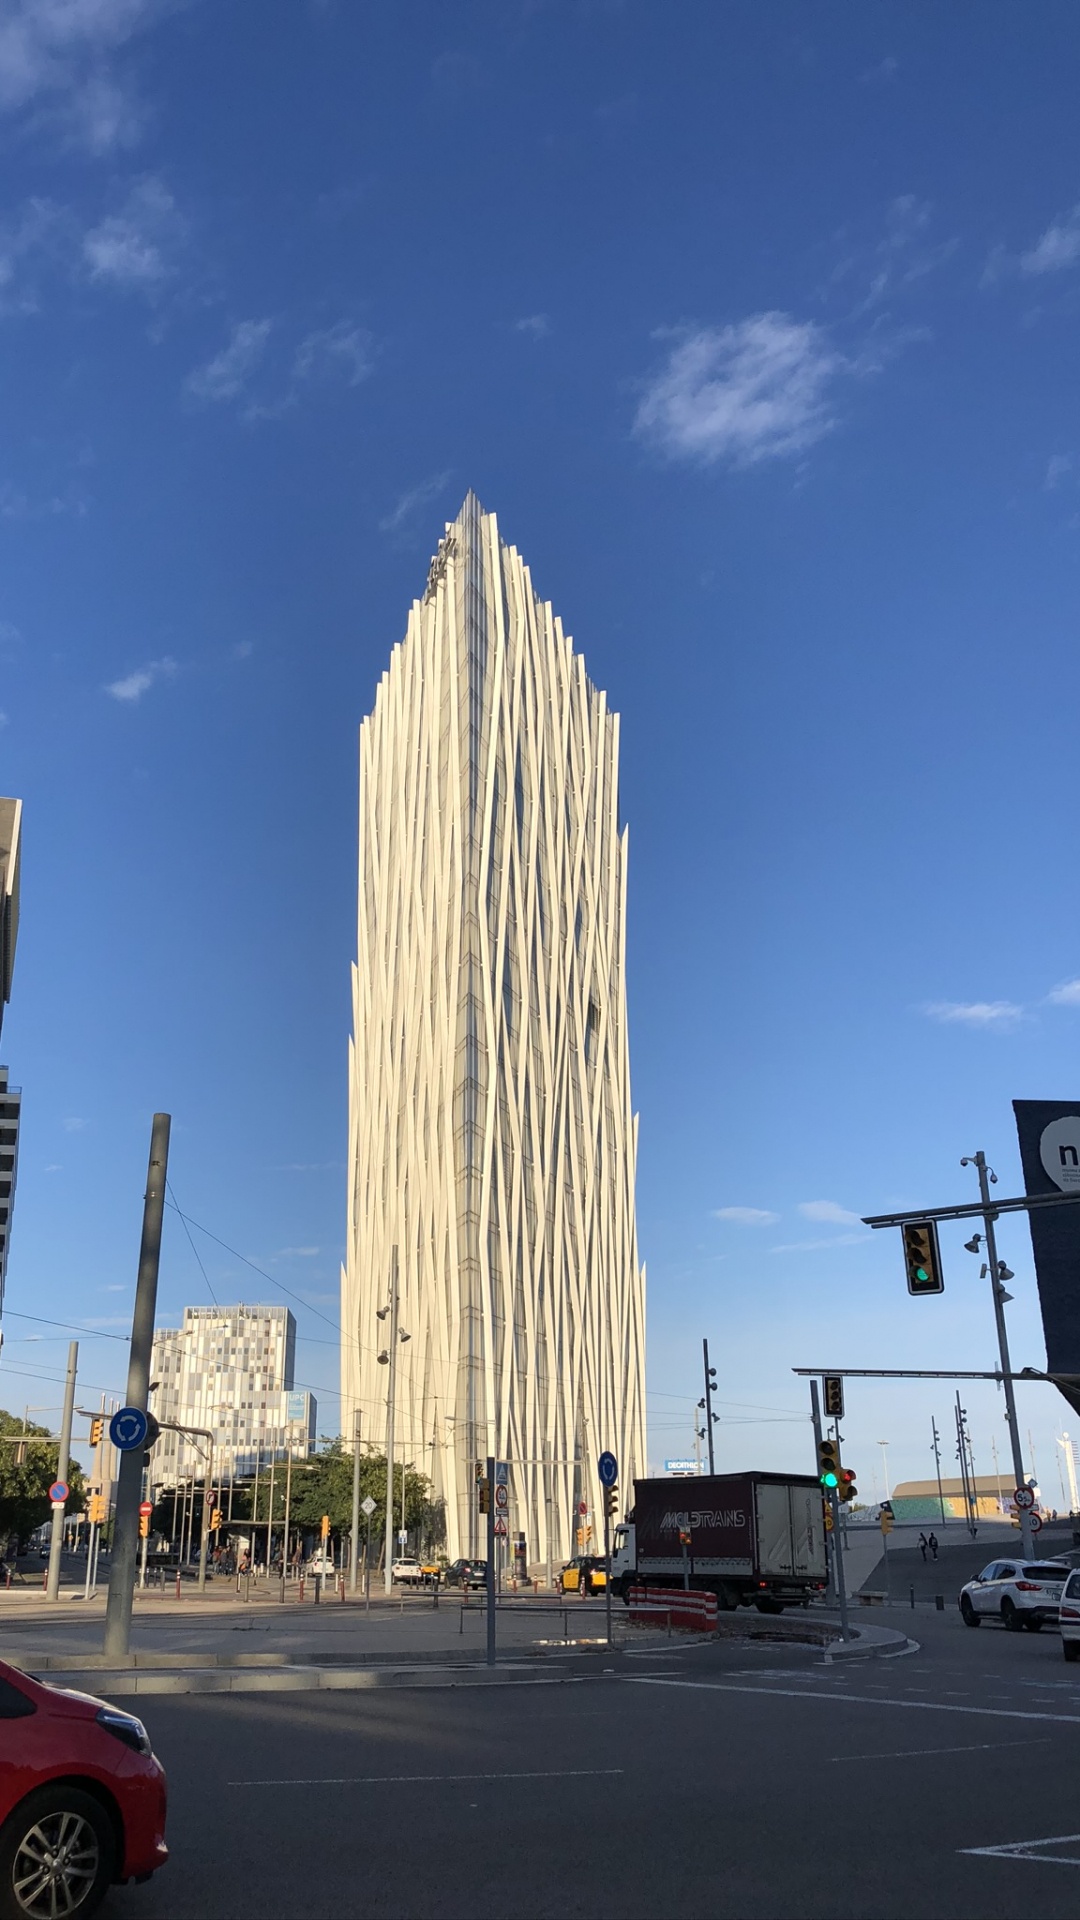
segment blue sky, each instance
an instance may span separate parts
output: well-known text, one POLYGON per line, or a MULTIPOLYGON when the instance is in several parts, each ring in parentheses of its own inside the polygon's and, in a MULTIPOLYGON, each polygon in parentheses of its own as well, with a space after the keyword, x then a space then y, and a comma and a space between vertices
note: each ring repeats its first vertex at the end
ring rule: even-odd
MULTIPOLYGON (((1080 473, 1080 150, 1074 109, 1080 41, 1073 7, 950 9, 478 0, 468 7, 144 0, 4 0, 0 8, 0 712, 0 790, 25 798, 23 928, 2 1053, 26 1100, 0 1403, 54 1404, 67 1336, 14 1315, 41 1314, 121 1334, 129 1312, 151 1112, 174 1113, 172 1182, 179 1205, 279 1285, 196 1233, 205 1279, 174 1216, 165 1237, 161 1317, 208 1298, 294 1298, 302 1335, 298 1373, 320 1392, 322 1431, 335 1432, 337 1274, 343 1235, 348 966, 354 943, 356 733, 443 525, 471 485, 521 550, 623 718, 622 804, 631 834, 629 983, 635 1100, 642 1114, 638 1224, 649 1271, 651 1457, 686 1451, 704 1333, 720 1369, 722 1465, 806 1465, 804 1364, 991 1366, 991 1307, 957 1230, 945 1232, 945 1298, 909 1301, 895 1236, 866 1235, 859 1214, 964 1198, 960 1156, 984 1146, 1009 1192, 1021 1185, 1009 1100, 1076 1092, 1080 951, 1070 825, 1075 814, 1080 473)), ((928 1471, 930 1412, 948 1426, 950 1387, 851 1388, 846 1453, 872 1492, 884 1438, 894 1479, 928 1471)), ((1044 1359, 1025 1228, 1003 1226, 1017 1364, 1044 1359)), ((1064 1403, 1034 1387, 1020 1397, 1049 1497, 1064 1403)), ((967 1391, 979 1471, 1006 1445, 999 1395, 967 1391)), ((123 1384, 123 1344, 86 1339, 83 1391, 123 1384)))

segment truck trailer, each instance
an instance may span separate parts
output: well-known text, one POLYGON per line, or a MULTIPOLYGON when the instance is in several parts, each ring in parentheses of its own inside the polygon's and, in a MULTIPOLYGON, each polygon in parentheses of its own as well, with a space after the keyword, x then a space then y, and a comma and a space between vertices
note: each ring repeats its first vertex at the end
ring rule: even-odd
POLYGON ((827 1555, 823 1497, 819 1482, 812 1476, 757 1472, 678 1479, 634 1480, 634 1506, 615 1532, 611 1558, 611 1586, 627 1602, 635 1584, 684 1586, 714 1592, 722 1610, 753 1604, 761 1611, 774 1613, 795 1605, 805 1605, 826 1587, 827 1555))

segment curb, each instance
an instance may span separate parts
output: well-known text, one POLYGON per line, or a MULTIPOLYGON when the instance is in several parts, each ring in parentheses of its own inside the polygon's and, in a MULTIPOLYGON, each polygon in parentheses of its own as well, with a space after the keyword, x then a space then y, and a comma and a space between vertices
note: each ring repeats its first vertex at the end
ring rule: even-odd
POLYGON ((920 1644, 898 1630, 874 1628, 855 1630, 858 1637, 850 1642, 833 1641, 824 1650, 824 1662, 829 1664, 854 1658, 895 1658, 920 1651, 920 1644))
MULTIPOLYGON (((107 1691, 109 1699, 159 1695, 331 1691, 365 1691, 391 1687, 421 1688, 426 1686, 440 1688, 501 1684, 580 1684, 581 1675, 537 1676, 531 1667, 475 1667, 411 1669, 331 1668, 298 1667, 256 1670, 235 1670, 207 1668, 184 1671, 129 1671, 110 1676, 107 1691)), ((101 1684, 101 1670, 68 1676, 77 1691, 79 1681, 101 1684)))

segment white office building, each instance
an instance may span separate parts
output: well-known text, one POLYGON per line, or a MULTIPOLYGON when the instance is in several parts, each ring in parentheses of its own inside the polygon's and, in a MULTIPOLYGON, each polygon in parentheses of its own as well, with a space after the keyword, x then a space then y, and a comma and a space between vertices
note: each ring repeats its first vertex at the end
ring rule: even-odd
POLYGON ((634 1224, 637 1122, 631 1104, 625 982, 627 836, 618 814, 618 723, 516 550, 503 543, 495 520, 471 494, 445 533, 361 731, 358 940, 350 1063, 349 1212, 342 1284, 342 1426, 349 1437, 358 1411, 362 1437, 382 1447, 387 1431, 389 1320, 377 1318, 396 1283, 395 1457, 427 1475, 445 1506, 449 1555, 480 1550, 475 1465, 489 1455, 509 1461, 508 1544, 522 1534, 529 1563, 568 1556, 583 1531, 595 1546, 601 1500, 595 1460, 603 1448, 615 1452, 624 1494, 644 1468, 644 1281, 634 1224))
POLYGON ((187 1436, 165 1427, 151 1458, 154 1484, 168 1487, 205 1473, 208 1434, 213 1438, 215 1479, 244 1478, 273 1459, 306 1458, 314 1449, 317 1406, 311 1393, 294 1389, 295 1318, 284 1306, 186 1307, 180 1328, 156 1330, 153 1343, 150 1408, 160 1422, 204 1431, 187 1436))

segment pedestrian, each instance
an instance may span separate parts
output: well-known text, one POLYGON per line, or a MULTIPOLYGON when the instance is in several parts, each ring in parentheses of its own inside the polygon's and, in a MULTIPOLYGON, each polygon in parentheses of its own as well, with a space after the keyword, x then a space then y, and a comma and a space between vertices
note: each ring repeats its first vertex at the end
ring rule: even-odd
POLYGON ((933 1560, 936 1561, 938 1556, 938 1548, 939 1544, 935 1533, 932 1530, 927 1541, 928 1546, 933 1560))
POLYGON ((927 1555, 927 1551, 929 1543, 924 1532, 921 1532, 917 1543, 924 1563, 926 1562, 927 1555))

